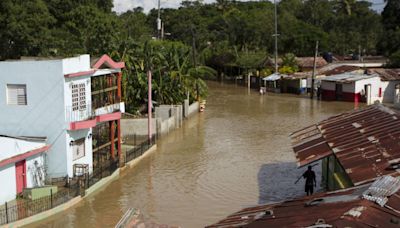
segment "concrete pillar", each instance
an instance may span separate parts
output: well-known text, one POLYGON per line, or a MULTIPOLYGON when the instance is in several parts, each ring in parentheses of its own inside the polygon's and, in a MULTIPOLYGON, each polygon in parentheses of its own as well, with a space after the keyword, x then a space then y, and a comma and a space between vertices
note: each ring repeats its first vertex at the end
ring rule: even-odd
POLYGON ((400 84, 398 84, 395 86, 394 101, 394 103, 393 101, 395 107, 399 108, 400 106, 400 84))
POLYGON ((367 104, 368 105, 372 104, 372 100, 371 97, 372 99, 371 92, 371 85, 367 85, 367 90, 364 92, 366 92, 367 104))
POLYGON ((190 100, 186 99, 184 101, 184 116, 185 118, 188 117, 189 113, 189 101, 190 100))

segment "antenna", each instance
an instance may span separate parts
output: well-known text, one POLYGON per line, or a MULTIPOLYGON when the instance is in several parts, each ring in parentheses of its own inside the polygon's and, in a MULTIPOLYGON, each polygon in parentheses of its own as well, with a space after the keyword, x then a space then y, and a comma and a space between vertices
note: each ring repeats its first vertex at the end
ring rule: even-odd
POLYGON ((157 25, 157 38, 159 39, 161 38, 161 34, 162 26, 160 6, 161 4, 161 0, 158 0, 158 10, 157 25))
POLYGON ((275 33, 273 35, 275 38, 275 72, 277 75, 278 71, 278 65, 277 61, 278 57, 278 35, 279 37, 278 30, 278 26, 277 11, 277 7, 276 0, 274 0, 274 10, 275 26, 275 33))

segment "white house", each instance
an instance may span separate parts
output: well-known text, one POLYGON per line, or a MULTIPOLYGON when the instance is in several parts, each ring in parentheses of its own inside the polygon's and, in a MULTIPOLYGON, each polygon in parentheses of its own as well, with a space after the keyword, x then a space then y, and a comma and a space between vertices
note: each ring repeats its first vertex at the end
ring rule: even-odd
POLYGON ((383 88, 384 88, 379 75, 377 74, 367 74, 347 73, 335 75, 321 79, 321 95, 323 100, 335 100, 357 102, 366 102, 367 104, 371 104, 377 101, 382 102, 383 96, 383 88))
POLYGON ((371 74, 375 73, 379 75, 381 79, 382 90, 383 90, 382 98, 381 102, 384 103, 400 103, 395 101, 398 99, 399 90, 400 86, 400 69, 391 69, 377 68, 375 69, 371 69, 367 71, 371 74))
POLYGON ((19 138, 4 136, 0 136, 0 182, 1 184, 0 205, 8 201, 15 199, 16 195, 22 192, 23 189, 27 187, 29 188, 43 186, 45 178, 45 161, 44 154, 49 148, 45 138, 37 138, 19 137, 19 138))
POLYGON ((0 62, 0 134, 16 136, 26 135, 33 136, 45 136, 51 146, 47 154, 47 174, 52 177, 74 176, 74 165, 85 165, 89 168, 89 172, 108 161, 117 161, 121 153, 120 118, 125 109, 124 104, 121 100, 121 69, 125 67, 123 62, 114 62, 109 56, 105 55, 97 59, 91 59, 89 55, 81 55, 77 57, 58 59, 24 59, 16 61, 8 61, 0 62))

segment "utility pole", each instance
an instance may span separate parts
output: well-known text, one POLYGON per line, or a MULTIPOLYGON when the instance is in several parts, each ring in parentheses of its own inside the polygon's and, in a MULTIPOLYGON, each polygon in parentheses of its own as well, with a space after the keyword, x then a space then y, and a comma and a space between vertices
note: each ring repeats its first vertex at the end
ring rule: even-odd
POLYGON ((158 10, 157 25, 157 39, 161 39, 161 34, 162 24, 161 17, 161 13, 160 9, 161 11, 160 5, 161 7, 161 0, 158 0, 158 10))
POLYGON ((148 85, 148 137, 149 143, 151 142, 152 138, 152 73, 150 69, 150 67, 147 71, 148 85))
POLYGON ((277 61, 278 57, 278 35, 279 37, 278 30, 278 26, 277 11, 277 7, 276 0, 274 0, 274 10, 275 26, 275 32, 273 36, 275 37, 275 73, 278 74, 278 65, 277 61))
POLYGON ((316 68, 316 64, 318 53, 318 51, 319 41, 316 41, 315 53, 314 57, 313 68, 311 84, 311 91, 310 98, 313 99, 314 95, 314 86, 315 80, 316 68))

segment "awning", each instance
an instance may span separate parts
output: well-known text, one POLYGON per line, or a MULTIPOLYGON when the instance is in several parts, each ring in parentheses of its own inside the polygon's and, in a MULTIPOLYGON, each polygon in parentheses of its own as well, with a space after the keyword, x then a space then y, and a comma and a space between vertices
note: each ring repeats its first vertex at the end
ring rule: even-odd
POLYGON ((277 74, 275 73, 273 74, 272 74, 268 76, 263 78, 264 81, 275 81, 280 79, 282 75, 283 77, 284 75, 277 74))
POLYGON ((291 135, 293 147, 294 152, 297 159, 297 163, 299 167, 301 167, 309 164, 329 156, 334 153, 326 141, 321 134, 318 128, 314 125, 311 126, 296 132, 291 135))

